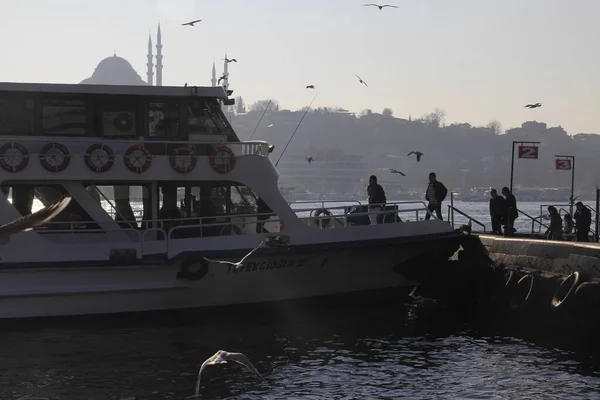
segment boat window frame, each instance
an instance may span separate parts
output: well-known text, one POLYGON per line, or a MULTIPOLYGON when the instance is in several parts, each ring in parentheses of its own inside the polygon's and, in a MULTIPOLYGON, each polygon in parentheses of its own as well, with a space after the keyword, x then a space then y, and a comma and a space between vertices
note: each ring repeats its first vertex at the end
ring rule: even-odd
POLYGON ((41 136, 54 137, 87 137, 94 136, 94 107, 93 96, 88 94, 70 93, 35 92, 39 94, 39 96, 37 100, 39 105, 39 131, 41 136), (84 103, 86 121, 84 131, 83 133, 71 133, 62 131, 51 133, 47 132, 44 125, 44 111, 45 101, 50 100, 72 100, 75 99, 80 100, 84 103))

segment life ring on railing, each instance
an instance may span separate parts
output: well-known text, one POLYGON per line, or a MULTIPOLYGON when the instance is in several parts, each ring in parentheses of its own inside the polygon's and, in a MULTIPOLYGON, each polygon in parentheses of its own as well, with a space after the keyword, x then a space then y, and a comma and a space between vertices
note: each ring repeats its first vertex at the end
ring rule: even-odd
POLYGON ((197 159, 194 151, 192 148, 183 146, 176 149, 172 152, 169 159, 171 167, 176 171, 182 173, 187 173, 191 171, 195 168, 197 163, 197 159))
POLYGON ((571 293, 574 293, 576 288, 579 283, 580 275, 577 270, 570 275, 564 278, 559 286, 555 292, 552 299, 551 304, 553 308, 557 308, 561 306, 569 297, 571 293))
POLYGON ((208 272, 209 267, 208 263, 204 257, 196 254, 190 257, 186 257, 182 262, 180 267, 180 271, 177 272, 176 277, 178 279, 182 278, 188 280, 197 281, 203 278, 208 272))
POLYGON ((127 168, 133 172, 140 173, 144 172, 151 166, 152 162, 152 154, 142 145, 131 145, 126 151, 124 155, 124 161, 127 168))
POLYGON ((321 228, 325 228, 329 225, 331 221, 331 217, 332 213, 328 210, 325 208, 321 208, 314 211, 314 215, 312 215, 313 217, 318 218, 316 221, 317 226, 321 228), (321 214, 322 215, 328 216, 325 218, 320 218, 321 214))
POLYGON ((70 154, 66 146, 56 142, 51 142, 44 146, 40 152, 39 158, 42 166, 47 170, 53 172, 59 172, 65 169, 69 165, 70 161, 70 154))
POLYGON ((0 167, 7 171, 14 173, 19 172, 25 168, 28 164, 29 158, 29 154, 27 150, 24 146, 19 143, 14 142, 10 142, 3 145, 0 149, 0 167))
POLYGON ((84 156, 84 160, 87 166, 93 171, 100 173, 108 171, 113 165, 115 160, 115 156, 114 153, 110 147, 102 143, 96 143, 88 147, 84 156))
POLYGON ((216 148, 213 148, 209 157, 209 162, 211 167, 217 172, 222 173, 226 173, 231 171, 234 169, 236 162, 235 154, 233 152, 229 147, 225 146, 220 146, 216 148))

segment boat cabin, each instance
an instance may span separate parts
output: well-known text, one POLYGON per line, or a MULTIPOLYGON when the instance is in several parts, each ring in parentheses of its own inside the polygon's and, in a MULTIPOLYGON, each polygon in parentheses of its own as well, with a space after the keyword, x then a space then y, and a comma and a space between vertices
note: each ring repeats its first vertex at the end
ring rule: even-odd
POLYGON ((210 226, 214 223, 230 222, 238 215, 253 215, 256 222, 256 212, 272 213, 272 208, 264 203, 276 203, 275 209, 285 203, 277 188, 277 174, 268 157, 270 150, 266 141, 240 142, 220 107, 233 102, 222 87, 181 87, 0 83, 0 188, 4 196, 0 217, 2 224, 52 203, 66 193, 74 197, 69 206, 53 221, 43 227, 37 228, 38 232, 101 233, 117 229, 154 230, 166 233, 174 227, 181 227, 172 233, 176 237, 216 236, 263 231, 263 224, 251 224, 210 226), (263 199, 254 191, 255 187, 263 193, 263 199))

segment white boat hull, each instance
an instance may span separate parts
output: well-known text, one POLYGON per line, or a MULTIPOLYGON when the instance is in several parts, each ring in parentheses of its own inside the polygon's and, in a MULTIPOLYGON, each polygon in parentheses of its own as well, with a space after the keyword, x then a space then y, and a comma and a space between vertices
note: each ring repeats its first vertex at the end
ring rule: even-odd
MULTIPOLYGON (((236 271, 232 265, 208 262, 197 280, 177 278, 183 261, 115 266, 88 266, 74 263, 68 266, 5 268, 0 270, 0 319, 18 318, 85 315, 183 309, 281 301, 397 287, 411 286, 415 284, 398 273, 395 267, 410 260, 416 260, 425 255, 430 256, 434 250, 441 250, 440 257, 447 257, 439 241, 421 243, 390 243, 375 247, 351 247, 310 252, 291 249, 267 249, 257 252, 247 260, 245 266, 236 271)), ((446 241, 454 250, 454 238, 446 241)), ((202 257, 197 253, 194 258, 201 263, 202 257)), ((206 257, 217 258, 216 253, 206 257)))

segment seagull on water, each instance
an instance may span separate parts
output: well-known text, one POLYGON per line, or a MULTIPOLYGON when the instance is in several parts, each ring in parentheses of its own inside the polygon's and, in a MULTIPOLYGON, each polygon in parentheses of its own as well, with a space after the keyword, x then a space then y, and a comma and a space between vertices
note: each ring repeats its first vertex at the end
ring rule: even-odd
POLYGON ((542 104, 540 103, 536 103, 534 104, 528 104, 523 107, 527 108, 531 108, 530 109, 541 107, 542 104))
POLYGON ((263 240, 253 249, 247 254, 238 262, 234 262, 223 260, 215 260, 204 257, 204 259, 210 262, 233 265, 235 270, 236 270, 242 267, 245 260, 250 256, 259 248, 263 245, 265 241, 263 240))
POLYGON ((381 5, 376 4, 372 3, 368 4, 364 4, 363 6, 374 6, 379 8, 379 10, 381 10, 386 7, 397 8, 399 8, 396 6, 387 4, 381 5))
POLYGON ((368 87, 367 83, 363 80, 362 79, 361 77, 355 74, 355 76, 360 80, 358 81, 368 87))
POLYGON ((403 172, 393 168, 391 168, 388 170, 392 173, 396 173, 399 174, 403 176, 406 176, 403 172))
POLYGON ((183 23, 182 26, 188 25, 190 26, 194 26, 194 24, 201 21, 201 19, 199 19, 197 20, 192 21, 185 23, 183 23))
POLYGON ((421 157, 424 155, 422 152, 416 151, 412 151, 408 153, 407 156, 409 156, 413 154, 415 154, 417 159, 417 162, 420 162, 421 157))
POLYGON ((307 85, 306 88, 309 89, 315 89, 315 86, 311 84, 312 85, 307 85))
POLYGON ((50 221, 63 211, 69 204, 72 198, 69 196, 65 196, 54 203, 38 211, 17 219, 4 225, 0 226, 0 237, 8 237, 15 234, 26 231, 29 231, 38 226, 50 221))
POLYGON ((197 379, 195 390, 196 397, 199 393, 200 381, 202 372, 207 366, 227 363, 229 361, 238 363, 244 366, 263 382, 267 382, 243 353, 236 353, 228 352, 223 350, 219 350, 212 356, 205 361, 203 363, 200 368, 197 379))
POLYGON ((309 164, 313 162, 311 161, 314 161, 314 159, 311 155, 310 157, 306 157, 306 158, 309 163, 309 164))

